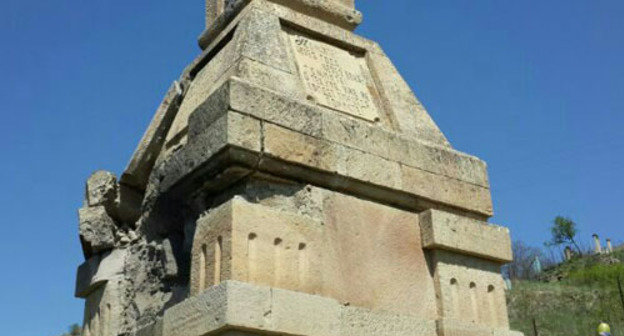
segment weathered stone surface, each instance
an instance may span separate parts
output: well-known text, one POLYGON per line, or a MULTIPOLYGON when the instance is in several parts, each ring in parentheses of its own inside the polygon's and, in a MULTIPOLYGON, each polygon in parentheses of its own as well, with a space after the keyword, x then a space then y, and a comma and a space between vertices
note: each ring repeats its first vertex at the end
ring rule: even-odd
POLYGON ((127 250, 123 249, 116 249, 111 252, 106 253, 103 255, 97 255, 90 258, 78 268, 75 295, 77 297, 86 298, 93 291, 107 282, 122 275, 124 270, 127 250))
POLYGON ((114 216, 121 222, 126 224, 131 227, 134 227, 135 222, 138 220, 141 214, 141 207, 144 195, 140 192, 133 188, 124 184, 119 184, 117 196, 115 202, 114 216))
POLYGON ((162 336, 163 330, 163 323, 162 319, 160 319, 155 322, 149 325, 139 329, 135 334, 135 336, 162 336))
POLYGON ((86 199, 89 206, 106 206, 107 208, 112 205, 117 195, 117 180, 115 174, 105 171, 97 171, 91 175, 87 181, 86 190, 86 199))
POLYGON ((90 293, 86 299, 83 330, 82 335, 101 336, 116 336, 122 333, 122 320, 118 317, 123 315, 125 302, 124 297, 124 290, 122 285, 123 281, 122 277, 118 277, 111 279, 105 284, 97 288, 94 292, 90 293))
POLYGON ((266 153, 285 161, 307 166, 392 189, 399 190, 437 202, 487 215, 492 214, 492 205, 489 189, 408 166, 330 142, 311 137, 269 124, 265 124, 264 131, 264 149, 266 153))
POLYGON ((443 249, 493 260, 504 263, 513 261, 511 242, 508 229, 468 218, 437 210, 430 210, 423 212, 420 216, 423 248, 430 249, 443 249))
POLYGON ((101 259, 100 255, 95 255, 88 259, 82 264, 78 267, 76 276, 75 297, 86 298, 88 294, 94 290, 93 278, 97 272, 98 267, 101 259))
POLYGON ((164 336, 200 336, 224 329, 243 330, 248 333, 265 332, 312 336, 388 335, 420 335, 431 336, 436 335, 435 322, 422 320, 415 316, 398 314, 391 314, 360 308, 349 307, 331 299, 297 292, 247 284, 235 281, 227 281, 219 285, 211 287, 200 295, 191 298, 169 309, 164 316, 164 336))
POLYGON ((346 117, 338 113, 328 111, 313 105, 278 95, 265 89, 234 78, 222 89, 222 93, 214 98, 210 97, 206 104, 224 107, 211 109, 209 121, 214 119, 216 115, 226 113, 228 103, 233 110, 247 114, 294 131, 340 144, 427 171, 487 188, 489 185, 485 163, 477 158, 444 147, 434 146, 411 139, 383 127, 378 127, 361 120, 346 117))
POLYGON ((341 310, 341 334, 345 336, 359 336, 364 335, 387 336, 401 336, 424 335, 436 335, 436 323, 432 320, 422 320, 412 316, 380 311, 373 311, 358 307, 345 306, 341 310))
MULTIPOLYGON (((160 173, 163 177, 161 184, 161 188, 165 191, 180 182, 180 180, 202 166, 207 164, 209 160, 229 147, 233 147, 242 148, 257 152, 261 151, 261 125, 259 121, 249 117, 236 113, 227 113, 210 123, 207 129, 203 129, 201 133, 194 135, 192 141, 177 152, 167 161, 163 165, 162 170, 160 173)), ((198 114, 198 118, 194 118, 194 123, 200 124, 204 122, 201 118, 202 114, 198 114)), ((220 160, 214 160, 218 163, 220 160)), ((189 130, 194 133, 193 129, 189 130)), ((256 161, 257 159, 250 159, 256 161)))
POLYGON ((433 250, 431 259, 436 287, 436 296, 438 300, 438 310, 443 318, 476 325, 484 328, 497 329, 508 329, 509 324, 504 290, 505 286, 500 273, 500 263, 486 260, 442 250, 433 250))
POLYGON ((488 217, 493 215, 493 209, 490 191, 489 189, 467 183, 463 183, 453 179, 435 174, 408 166, 401 166, 401 171, 402 189, 407 192, 413 194, 459 208, 470 210, 488 217))
POLYGON ((331 192, 320 190, 324 198, 322 212, 325 216, 321 220, 285 210, 279 211, 235 198, 198 220, 192 252, 191 281, 191 295, 198 294, 214 285, 229 279, 321 295, 358 306, 419 316, 425 319, 435 319, 435 298, 432 278, 428 276, 426 259, 420 245, 420 233, 418 227, 418 215, 331 192), (419 300, 420 305, 413 305, 414 300, 419 300))
POLYGON ((172 278, 178 275, 178 267, 173 250, 173 248, 169 239, 165 239, 162 243, 162 260, 163 266, 165 273, 166 278, 172 278))
POLYGON ((301 133, 313 136, 320 136, 322 124, 322 115, 320 110, 312 105, 286 97, 278 95, 274 93, 242 81, 234 79, 229 82, 229 94, 228 99, 232 110, 251 115, 259 119, 291 129, 301 133))
POLYGON ((95 253, 112 249, 115 245, 115 231, 116 227, 114 221, 108 214, 104 206, 96 206, 94 207, 83 208, 79 210, 79 230, 81 241, 83 245, 83 250, 88 257, 95 253))
MULTIPOLYGON (((289 99, 302 101, 305 97, 305 93, 297 76, 290 71, 285 71, 255 60, 247 58, 242 58, 238 66, 236 75, 241 79, 241 82, 246 82, 253 86, 262 87, 280 94, 289 99)), ((285 117, 290 115, 284 114, 285 117)))
POLYGON ((329 108, 372 122, 380 121, 380 115, 377 101, 374 97, 379 95, 368 75, 370 71, 367 67, 367 63, 364 54, 359 55, 349 51, 309 37, 303 34, 291 33, 289 37, 302 81, 308 94, 307 99, 329 108))
POLYGON ((257 10, 252 10, 248 12, 246 16, 242 18, 237 29, 237 36, 240 40, 239 44, 240 48, 241 56, 255 61, 264 63, 268 66, 288 73, 292 73, 294 69, 288 52, 287 45, 281 36, 282 32, 282 24, 278 16, 272 13, 259 9, 257 10))
POLYGON ((230 42, 226 44, 198 74, 191 84, 183 100, 167 134, 165 143, 168 150, 178 145, 186 143, 186 134, 188 126, 188 120, 192 112, 202 105, 210 95, 220 84, 219 80, 224 73, 233 66, 234 62, 239 58, 236 51, 235 44, 230 42))

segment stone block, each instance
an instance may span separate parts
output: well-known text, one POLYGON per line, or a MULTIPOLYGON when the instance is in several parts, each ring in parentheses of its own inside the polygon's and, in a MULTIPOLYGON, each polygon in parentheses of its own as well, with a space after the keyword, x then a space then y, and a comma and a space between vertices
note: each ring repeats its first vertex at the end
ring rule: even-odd
POLYGON ((340 316, 341 306, 334 300, 319 296, 314 295, 302 294, 291 291, 280 289, 271 289, 271 329, 285 334, 298 335, 340 336, 340 316))
POLYGON ((428 172, 423 170, 403 165, 401 171, 402 190, 411 194, 417 195, 435 202, 445 204, 457 208, 463 209, 483 215, 485 217, 489 217, 493 215, 493 208, 490 190, 486 188, 428 172))
POLYGON ((252 86, 261 87, 278 93, 289 99, 298 100, 304 100, 305 96, 298 77, 289 71, 279 69, 258 61, 245 57, 240 60, 236 74, 241 79, 241 83, 247 82, 252 86))
POLYGON ((276 211, 272 211, 265 207, 249 203, 236 197, 198 220, 193 244, 191 274, 191 295, 200 293, 207 288, 228 279, 246 281, 267 285, 274 285, 295 290, 313 290, 320 287, 318 277, 309 279, 306 275, 298 276, 298 272, 312 273, 317 271, 309 271, 307 263, 314 262, 317 269, 318 257, 308 261, 308 253, 315 253, 306 250, 306 243, 319 234, 320 223, 308 217, 276 211))
POLYGON ((102 252, 114 248, 115 244, 115 234, 116 226, 114 221, 108 214, 104 206, 97 206, 84 208, 79 210, 79 231, 84 253, 88 257, 96 253, 102 252))
POLYGON ((316 136, 320 136, 322 127, 321 112, 318 108, 304 102, 263 89, 250 83, 234 79, 229 82, 229 102, 232 110, 251 115, 257 118, 307 135, 316 136))
POLYGON ((97 255, 90 258, 78 268, 75 295, 77 297, 86 298, 95 290, 109 281, 122 275, 124 269, 127 253, 127 249, 116 249, 101 255, 97 255))
POLYGON ((78 267, 77 272, 76 278, 75 293, 75 297, 86 298, 90 292, 91 292, 95 289, 93 285, 93 278, 97 271, 101 258, 98 254, 88 259, 82 264, 78 267))
MULTIPOLYGON (((369 183, 397 189, 401 186, 399 164, 370 154, 339 145, 328 141, 312 137, 270 124, 265 124, 264 131, 264 147, 265 153, 286 161, 325 171, 331 174, 336 174, 369 183)), ((305 179, 305 175, 300 178, 305 179)))
POLYGON ((370 154, 342 146, 334 145, 339 151, 339 157, 337 173, 341 175, 345 176, 373 184, 386 187, 397 190, 402 187, 400 165, 396 162, 390 161, 378 156, 370 154))
POLYGON ((335 112, 320 108, 304 101, 286 97, 275 92, 240 79, 233 79, 217 91, 205 102, 209 109, 202 110, 192 124, 196 132, 200 132, 226 111, 228 105, 233 110, 243 113, 296 132, 322 139, 406 165, 439 175, 487 188, 489 188, 487 168, 484 162, 472 156, 461 153, 449 148, 429 145, 396 133, 391 130, 357 119, 347 117, 335 112))
POLYGON ((412 316, 380 311, 373 311, 359 307, 346 306, 341 309, 341 335, 346 336, 359 336, 364 335, 387 336, 402 336, 425 335, 436 335, 436 325, 434 320, 429 320, 419 319, 412 316))
POLYGON ((227 292, 226 317, 226 321, 228 325, 252 329, 275 330, 275 326, 272 320, 274 312, 273 309, 273 292, 271 288, 267 287, 251 286, 232 281, 224 281, 227 292))
POLYGON ((226 283, 212 287, 198 296, 192 297, 175 306, 171 307, 165 311, 163 319, 163 336, 203 336, 209 333, 223 328, 228 326, 227 313, 227 292, 226 283))
POLYGON ((177 146, 186 144, 186 138, 189 125, 189 119, 192 113, 198 109, 207 110, 213 110, 221 106, 220 114, 210 120, 207 126, 216 119, 227 111, 227 105, 215 104, 214 99, 208 102, 208 98, 212 96, 216 89, 220 88, 223 84, 223 78, 228 71, 232 68, 240 57, 235 45, 232 41, 226 41, 226 44, 214 55, 210 63, 198 72, 194 80, 190 83, 188 91, 183 99, 167 134, 165 144, 167 153, 177 146))
MULTIPOLYGON (((196 133, 192 130, 191 142, 172 155, 164 162, 158 173, 163 178, 160 184, 161 190, 167 191, 174 186, 186 193, 193 191, 177 184, 186 177, 188 182, 191 173, 197 173, 201 177, 190 181, 193 185, 187 188, 201 188, 216 182, 226 184, 235 182, 242 176, 246 175, 248 171, 242 171, 236 167, 232 167, 231 161, 243 161, 247 160, 257 162, 257 157, 249 157, 246 151, 226 152, 232 148, 241 148, 257 152, 261 151, 261 126, 259 121, 244 115, 234 112, 222 115, 211 123, 208 127, 196 133), (204 172, 201 168, 210 169, 214 167, 225 169, 234 168, 235 172, 219 170, 209 173, 204 172), (218 175, 225 180, 220 180, 211 174, 218 175)), ((201 124, 201 113, 194 120, 201 124)))
POLYGON ((339 147, 329 142, 315 138, 277 126, 270 124, 264 124, 264 151, 268 154, 276 157, 282 160, 294 163, 313 167, 317 169, 333 172, 338 172, 340 156, 339 147))
POLYGON ((86 188, 86 196, 87 204, 92 207, 97 206, 106 206, 107 208, 112 205, 117 195, 117 180, 115 174, 105 171, 97 171, 91 175, 87 181, 86 188))
POLYGON ((198 296, 186 300, 166 311, 164 318, 164 336, 201 336, 227 330, 229 333, 248 335, 269 333, 308 336, 341 336, 364 335, 376 336, 413 335, 432 336, 436 335, 434 320, 427 321, 411 315, 399 314, 347 306, 329 298, 286 290, 254 285, 236 281, 226 281, 220 285, 211 287, 198 296))
POLYGON ((237 29, 237 38, 244 42, 239 44, 241 55, 246 58, 262 63, 272 68, 288 73, 294 72, 294 68, 288 54, 285 42, 280 35, 282 31, 282 24, 279 17, 273 13, 262 10, 251 10, 241 20, 237 29))
POLYGON ((443 249, 493 260, 503 263, 511 262, 513 260, 509 230, 505 228, 469 218, 437 210, 428 210, 420 215, 423 248, 430 249, 443 249))
MULTIPOLYGON (((391 132, 368 125, 362 121, 349 120, 336 114, 280 96, 239 80, 232 80, 216 90, 191 116, 190 136, 197 138, 196 143, 177 158, 173 158, 171 162, 194 163, 193 167, 206 162, 214 150, 203 151, 206 147, 210 148, 219 136, 214 137, 215 131, 220 132, 218 119, 223 125, 223 115, 235 113, 226 109, 230 108, 255 117, 249 119, 249 125, 255 122, 254 128, 260 129, 259 123, 264 122, 264 138, 265 152, 278 158, 332 174, 356 179, 386 188, 397 189, 425 199, 489 216, 493 213, 486 168, 483 162, 473 157, 453 151, 452 149, 432 146, 400 137, 391 132), (256 118, 261 120, 252 122, 256 118)), ((260 146, 255 143, 243 143, 245 148, 260 151, 260 146)), ((297 178, 307 179, 311 175, 304 175, 297 178)), ((340 181, 341 187, 349 186, 340 181)), ((234 128, 243 131, 246 127, 234 128)), ((269 166, 263 166, 268 169, 274 169, 269 166)))
POLYGON ((127 249, 116 249, 106 254, 100 259, 100 261, 97 272, 95 274, 91 282, 101 282, 108 281, 119 276, 123 274, 126 258, 128 251, 127 249))
POLYGON ((223 281, 233 280, 320 295, 359 306, 417 316, 426 319, 435 319, 435 295, 433 280, 427 270, 427 264, 424 253, 420 246, 420 235, 417 214, 408 212, 324 190, 323 215, 322 221, 302 214, 251 203, 239 198, 231 200, 198 220, 193 246, 191 272, 191 295, 196 295, 223 281), (414 305, 415 300, 421 304, 414 305))
POLYGON ((116 336, 122 333, 122 319, 117 317, 122 316, 124 309, 124 294, 123 277, 120 276, 109 280, 106 284, 100 286, 86 297, 83 330, 82 335, 116 336))
POLYGON ((509 324, 506 303, 505 286, 500 273, 500 263, 442 250, 433 250, 430 255, 435 279, 438 302, 438 310, 442 318, 466 324, 470 324, 484 328, 509 330, 509 324))
POLYGON ((432 278, 428 271, 426 259, 420 244, 420 232, 418 214, 332 192, 326 198, 323 210, 324 215, 325 239, 329 241, 328 253, 331 257, 324 260, 327 283, 336 284, 328 287, 324 294, 355 306, 366 307, 377 310, 401 313, 420 317, 424 320, 433 319, 435 315, 435 297, 432 278), (416 300, 419 304, 413 305, 416 300))

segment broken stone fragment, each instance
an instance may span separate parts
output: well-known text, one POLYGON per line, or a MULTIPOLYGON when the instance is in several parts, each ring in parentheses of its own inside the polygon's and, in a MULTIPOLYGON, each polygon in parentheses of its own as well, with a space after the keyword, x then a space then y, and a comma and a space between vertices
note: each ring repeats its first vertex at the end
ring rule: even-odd
POLYGON ((86 197, 88 205, 92 207, 102 205, 110 209, 117 197, 117 180, 115 174, 105 171, 97 171, 91 175, 87 181, 86 190, 86 197))
POLYGON ((112 249, 115 245, 115 230, 116 228, 114 220, 108 215, 104 206, 96 206, 94 207, 83 208, 79 210, 79 231, 84 253, 87 258, 92 256, 93 254, 112 249))
POLYGON ((162 243, 162 255, 161 253, 162 262, 165 273, 165 278, 174 278, 178 273, 178 268, 176 260, 173 252, 173 248, 169 239, 165 239, 162 243))
POLYGON ((128 186, 123 184, 118 184, 117 189, 116 198, 114 202, 114 210, 110 211, 111 215, 121 222, 135 228, 135 223, 139 218, 141 214, 141 206, 143 199, 143 194, 128 186))

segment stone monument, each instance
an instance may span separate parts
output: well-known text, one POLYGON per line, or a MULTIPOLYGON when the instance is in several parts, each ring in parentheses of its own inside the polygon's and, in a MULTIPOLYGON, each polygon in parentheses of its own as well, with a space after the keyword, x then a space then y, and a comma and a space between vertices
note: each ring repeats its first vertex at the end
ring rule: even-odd
POLYGON ((80 236, 86 260, 78 269, 76 296, 85 298, 84 336, 201 336, 205 335, 396 336, 521 335, 510 331, 500 266, 512 259, 508 229, 486 223, 493 211, 485 162, 454 150, 377 43, 351 33, 363 18, 352 0, 207 0, 207 28, 198 41, 203 51, 172 85, 121 177, 100 170, 87 181, 85 206, 80 210, 80 236))

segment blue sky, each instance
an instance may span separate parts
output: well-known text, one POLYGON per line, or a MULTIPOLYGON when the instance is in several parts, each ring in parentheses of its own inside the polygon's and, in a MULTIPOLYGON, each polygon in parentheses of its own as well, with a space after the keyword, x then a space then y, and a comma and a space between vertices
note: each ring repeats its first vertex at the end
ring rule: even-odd
MULTIPOLYGON (((580 224, 582 240, 588 242, 592 233, 623 240, 620 215, 624 196, 623 167, 624 85, 624 2, 619 0, 431 1, 409 0, 380 1, 359 0, 366 21, 357 31, 381 44, 454 146, 458 149, 478 156, 488 161, 496 214, 491 221, 511 227, 514 238, 538 245, 548 238, 548 223, 558 214, 570 216, 580 224)), ((0 323, 4 335, 57 335, 82 318, 82 301, 72 298, 75 268, 83 260, 77 236, 77 208, 81 207, 85 177, 98 168, 121 173, 169 84, 198 53, 196 38, 203 28, 203 1, 122 0, 96 1, 61 0, 53 1, 4 0, 0 14, 0 98, 3 120, 0 124, 0 173, 4 179, 0 202, 4 232, 0 252, 0 263, 5 267, 0 278, 0 323)))

